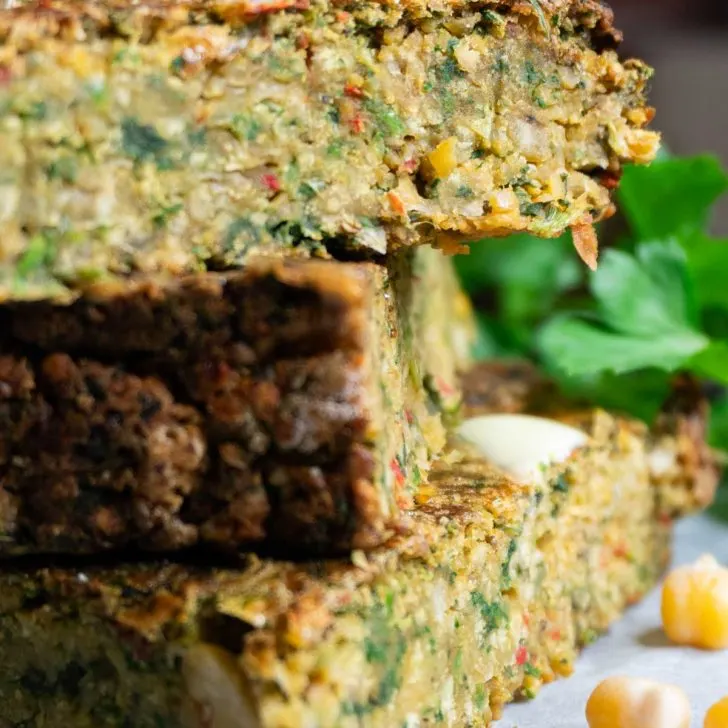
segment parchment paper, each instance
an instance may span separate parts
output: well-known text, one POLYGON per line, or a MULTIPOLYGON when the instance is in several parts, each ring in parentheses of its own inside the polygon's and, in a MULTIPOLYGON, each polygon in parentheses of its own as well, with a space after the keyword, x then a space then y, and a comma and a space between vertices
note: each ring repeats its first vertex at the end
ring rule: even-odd
MULTIPOLYGON (((660 594, 657 588, 644 602, 630 610, 622 620, 615 624, 609 634, 586 650, 577 664, 576 671, 570 678, 545 686, 533 702, 507 707, 503 719, 496 724, 500 728, 586 728, 584 709, 591 691, 605 677, 617 674, 647 677, 681 685, 688 693, 693 709, 692 728, 702 728, 704 715, 710 705, 728 694, 728 652, 708 653, 668 645, 660 630, 660 594)), ((675 563, 692 562, 705 552, 713 553, 721 563, 728 566, 728 525, 705 515, 683 521, 678 527, 675 548, 675 563)))

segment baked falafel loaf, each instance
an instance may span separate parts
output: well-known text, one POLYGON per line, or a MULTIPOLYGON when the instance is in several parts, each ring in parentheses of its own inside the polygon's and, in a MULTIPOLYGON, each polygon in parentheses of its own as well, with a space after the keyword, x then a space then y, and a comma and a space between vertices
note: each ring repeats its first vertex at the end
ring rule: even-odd
POLYGON ((161 0, 155 3, 120 0, 17 0, 0 11, 0 298, 72 298, 91 280, 239 267, 252 255, 378 254, 452 232, 475 238, 524 231, 551 237, 611 213, 610 190, 617 184, 623 163, 651 161, 658 145, 658 135, 644 128, 654 112, 645 106, 644 90, 651 71, 639 61, 619 61, 611 11, 598 0, 459 0, 451 2, 367 0, 161 0))
POLYGON ((165 288, 149 285, 91 292, 65 308, 37 301, 0 307, 0 328, 5 339, 0 348, 0 555, 52 552, 82 553, 118 549, 175 550, 205 543, 228 549, 252 546, 324 553, 378 545, 408 507, 433 458, 445 444, 445 421, 460 405, 458 374, 468 362, 472 331, 471 311, 447 258, 429 247, 419 247, 389 259, 388 264, 263 260, 238 273, 193 275, 165 288))
POLYGON ((215 569, 162 563, 111 568, 31 568, 5 564, 0 575, 0 727, 9 728, 61 725, 65 728, 213 728, 382 727, 430 724, 487 726, 513 697, 532 697, 543 683, 571 673, 580 648, 593 640, 654 584, 669 558, 670 522, 657 515, 657 488, 652 476, 643 428, 599 411, 580 418, 589 436, 588 444, 548 471, 539 483, 519 484, 460 446, 434 467, 407 526, 381 550, 354 553, 350 559, 303 564, 249 559, 242 568, 215 569))

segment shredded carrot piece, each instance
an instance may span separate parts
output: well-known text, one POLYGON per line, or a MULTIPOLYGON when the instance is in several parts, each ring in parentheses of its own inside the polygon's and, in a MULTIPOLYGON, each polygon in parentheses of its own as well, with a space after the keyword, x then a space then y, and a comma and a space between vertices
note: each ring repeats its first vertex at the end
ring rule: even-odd
POLYGON ((598 241, 596 233, 590 218, 587 218, 582 221, 575 223, 571 228, 574 245, 580 257, 589 268, 593 271, 597 270, 598 260, 598 241))
POLYGON ((406 208, 403 201, 394 191, 389 191, 387 194, 390 205, 393 210, 397 215, 404 216, 406 213, 406 208))

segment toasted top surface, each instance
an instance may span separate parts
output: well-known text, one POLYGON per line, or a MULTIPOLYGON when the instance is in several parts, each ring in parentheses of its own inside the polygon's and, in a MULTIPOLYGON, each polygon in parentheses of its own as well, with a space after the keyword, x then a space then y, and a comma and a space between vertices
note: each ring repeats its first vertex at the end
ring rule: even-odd
POLYGON ((6 0, 0 11, 0 40, 11 42, 20 38, 26 43, 43 36, 56 36, 68 39, 89 39, 95 37, 135 37, 145 43, 152 42, 162 33, 187 25, 209 25, 228 24, 233 28, 248 24, 260 15, 288 10, 305 11, 312 4, 329 5, 333 8, 364 15, 374 12, 386 24, 392 24, 404 16, 419 18, 468 10, 494 10, 501 13, 511 13, 533 18, 547 31, 548 27, 568 19, 576 28, 581 28, 600 40, 600 45, 613 47, 621 41, 621 33, 613 26, 614 16, 609 6, 599 0, 405 0, 401 2, 394 0, 340 0, 332 2, 317 2, 313 0, 160 0, 144 2, 121 0, 6 0))

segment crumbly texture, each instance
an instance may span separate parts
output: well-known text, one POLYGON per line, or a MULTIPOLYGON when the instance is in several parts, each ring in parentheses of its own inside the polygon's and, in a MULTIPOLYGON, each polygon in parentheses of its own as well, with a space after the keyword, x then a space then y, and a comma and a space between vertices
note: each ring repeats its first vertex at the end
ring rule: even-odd
POLYGON ((456 413, 460 401, 458 375, 468 361, 472 329, 471 312, 448 261, 437 251, 423 247, 392 258, 387 265, 325 261, 261 261, 236 274, 198 274, 163 289, 153 284, 87 295, 66 308, 40 302, 5 306, 0 312, 5 339, 0 357, 0 555, 53 552, 82 553, 121 549, 175 550, 205 544, 227 549, 250 547, 328 554, 353 547, 370 549, 386 539, 412 501, 432 459, 445 445, 445 422, 456 413))
POLYGON ((0 282, 0 298, 73 298, 93 280, 237 267, 255 254, 315 255, 374 254, 423 241, 450 245, 449 233, 475 238, 524 231, 548 237, 612 213, 610 191, 617 185, 623 163, 651 161, 658 146, 658 134, 645 129, 654 112, 643 101, 650 70, 637 60, 619 61, 611 11, 595 0, 488 0, 449 2, 326 2, 322 0, 164 0, 154 3, 22 0, 0 11, 0 282))
POLYGON ((135 728, 213 728, 382 727, 437 723, 475 727, 489 725, 511 699, 534 696, 542 684, 571 673, 580 648, 592 641, 653 586, 668 560, 671 523, 659 516, 657 490, 649 469, 649 441, 643 427, 600 411, 573 415, 589 435, 589 443, 534 484, 516 484, 458 444, 435 466, 406 527, 381 549, 344 560, 299 564, 252 559, 237 568, 215 569, 164 563, 113 568, 5 567, 0 579, 0 727, 35 728, 52 723, 73 728, 127 727, 132 714, 135 728))

